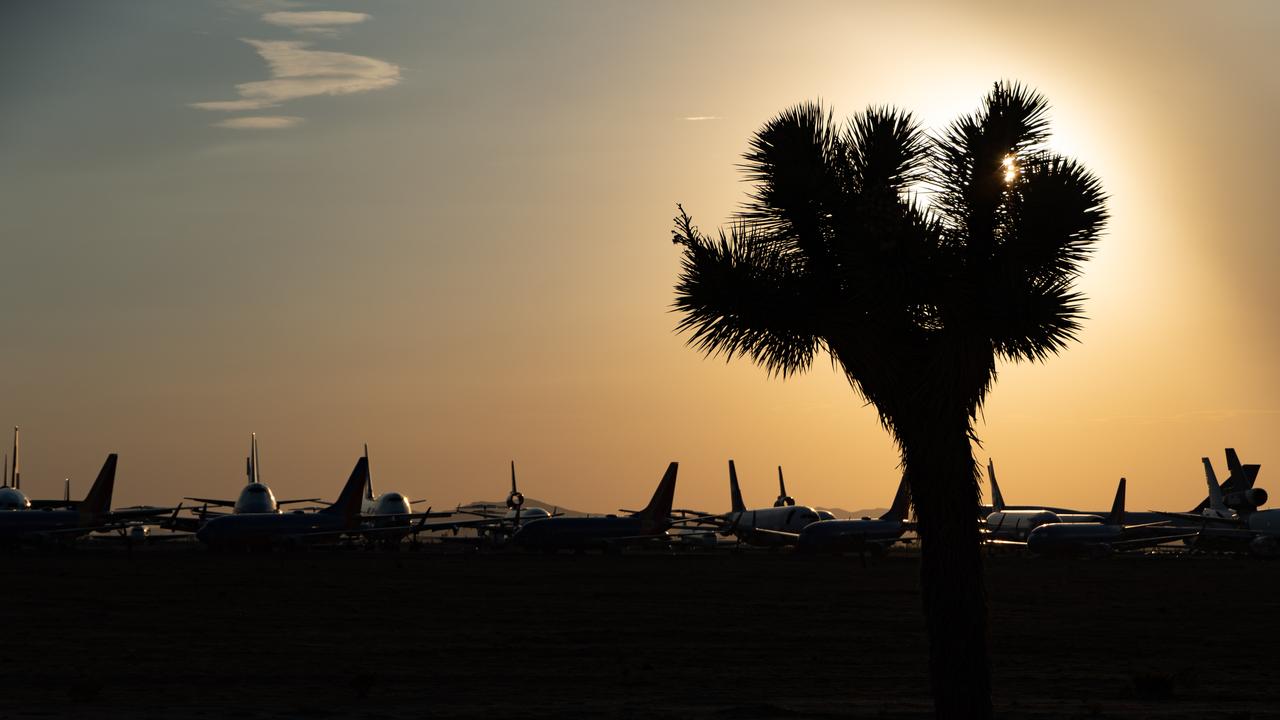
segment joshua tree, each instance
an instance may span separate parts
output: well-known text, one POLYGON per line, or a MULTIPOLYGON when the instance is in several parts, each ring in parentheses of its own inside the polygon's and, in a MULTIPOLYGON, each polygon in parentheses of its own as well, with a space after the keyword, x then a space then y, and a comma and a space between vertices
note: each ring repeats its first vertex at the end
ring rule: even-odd
POLYGON ((959 117, 939 138, 923 134, 908 112, 872 107, 841 126, 817 103, 788 108, 758 131, 744 160, 754 191, 733 224, 714 238, 700 232, 681 206, 672 239, 684 249, 674 306, 691 345, 709 355, 746 355, 773 375, 786 376, 808 369, 819 352, 826 351, 893 436, 909 479, 922 548, 921 583, 930 650, 931 686, 939 718, 991 717, 986 600, 978 524, 979 478, 971 447, 976 417, 996 377, 996 360, 1043 360, 1065 348, 1080 326, 1082 297, 1071 286, 1106 222, 1105 199, 1098 180, 1075 162, 1046 151, 1048 104, 1042 96, 1017 84, 997 83, 976 114, 959 117))

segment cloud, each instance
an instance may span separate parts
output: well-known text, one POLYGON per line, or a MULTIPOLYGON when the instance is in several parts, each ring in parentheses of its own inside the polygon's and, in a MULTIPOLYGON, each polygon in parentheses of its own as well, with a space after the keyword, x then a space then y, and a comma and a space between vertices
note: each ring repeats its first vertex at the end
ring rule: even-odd
POLYGON ((230 0, 231 6, 240 11, 258 13, 292 8, 303 7, 304 3, 299 0, 230 0))
POLYGON ((226 119, 213 124, 218 127, 237 129, 281 129, 294 127, 304 122, 304 118, 293 116, 247 116, 226 119))
POLYGON ((364 22, 371 17, 365 13, 338 11, 279 11, 262 14, 262 20, 266 23, 290 29, 296 32, 327 34, 335 34, 339 28, 364 22))
POLYGON ((688 121, 711 121, 724 119, 719 116, 688 116, 683 118, 683 120, 688 121))
POLYGON ((1144 425, 1172 423, 1187 423, 1226 422, 1254 417, 1268 417, 1280 415, 1280 410, 1256 409, 1237 409, 1233 410, 1193 410, 1170 414, 1131 414, 1094 417, 1089 420, 1096 423, 1122 422, 1127 424, 1144 425))
POLYGON ((231 111, 254 110, 278 106, 282 103, 302 98, 325 95, 344 95, 391 87, 400 82, 400 68, 395 64, 369 57, 337 52, 309 50, 310 43, 299 41, 265 41, 245 39, 267 63, 272 79, 242 83, 236 86, 240 98, 235 100, 211 101, 192 103, 190 107, 214 111, 231 111))

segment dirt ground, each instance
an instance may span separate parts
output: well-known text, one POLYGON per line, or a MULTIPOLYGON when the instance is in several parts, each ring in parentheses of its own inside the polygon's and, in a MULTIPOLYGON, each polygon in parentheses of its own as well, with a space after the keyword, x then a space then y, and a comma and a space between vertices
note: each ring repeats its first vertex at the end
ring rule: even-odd
MULTIPOLYGON (((261 718, 750 717, 907 718, 930 717, 916 558, 895 555, 863 566, 857 558, 806 558, 774 553, 597 556, 445 555, 423 552, 308 552, 228 556, 187 548, 16 554, 0 557, 0 717, 261 718)), ((1083 562, 993 556, 988 563, 997 706, 1005 718, 1280 718, 1280 661, 1275 652, 1280 620, 1280 563, 1201 557, 1121 557, 1083 562)))

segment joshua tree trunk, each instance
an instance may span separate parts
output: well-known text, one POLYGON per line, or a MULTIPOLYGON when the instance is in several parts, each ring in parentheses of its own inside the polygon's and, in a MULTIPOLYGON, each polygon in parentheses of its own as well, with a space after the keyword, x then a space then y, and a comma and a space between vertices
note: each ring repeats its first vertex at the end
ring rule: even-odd
POLYGON ((929 637, 931 686, 937 717, 949 720, 964 718, 992 718, 986 593, 977 517, 978 501, 977 470, 970 445, 970 416, 962 409, 942 419, 932 401, 929 410, 917 413, 910 424, 894 422, 909 479, 922 551, 921 577, 923 608, 929 637))

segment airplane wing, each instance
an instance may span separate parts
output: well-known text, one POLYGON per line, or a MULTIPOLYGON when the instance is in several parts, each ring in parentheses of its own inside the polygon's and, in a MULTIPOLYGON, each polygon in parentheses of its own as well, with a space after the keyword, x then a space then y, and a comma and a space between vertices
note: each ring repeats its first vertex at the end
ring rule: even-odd
MULTIPOLYGON (((306 499, 297 499, 277 500, 276 504, 279 506, 282 505, 302 503, 319 503, 324 505, 328 505, 332 504, 319 498, 308 498, 306 499)), ((186 498, 191 499, 195 500, 195 498, 186 498)))
POLYGON ((1231 518, 1209 517, 1194 513, 1188 513, 1161 511, 1151 511, 1160 515, 1179 520, 1193 521, 1207 525, 1211 524, 1221 527, 1245 526, 1245 522, 1239 518, 1231 518))
POLYGON ((125 508, 109 511, 106 515, 109 521, 120 521, 141 518, 147 518, 170 514, 179 509, 174 507, 163 508, 157 507, 135 507, 133 508, 125 508))
POLYGON ((236 504, 234 500, 226 500, 206 498, 188 497, 184 497, 183 499, 210 505, 232 507, 236 504))
POLYGON ((756 528, 739 528, 736 532, 742 533, 745 539, 761 539, 769 542, 781 544, 795 544, 798 542, 799 534, 789 532, 756 528))
POLYGON ((43 509, 72 508, 80 501, 58 500, 41 500, 34 499, 30 500, 30 509, 43 509))
POLYGON ((711 525, 720 528, 728 527, 728 519, 721 515, 699 515, 676 519, 671 521, 672 527, 681 526, 685 526, 690 524, 697 525, 711 525))
POLYGON ((201 518, 187 517, 172 517, 174 518, 164 519, 157 523, 158 527, 169 530, 173 530, 190 533, 198 531, 205 521, 201 518))
POLYGON ((406 513, 390 515, 372 515, 362 516, 365 521, 375 520, 412 520, 428 518, 444 518, 451 517, 456 513, 447 511, 432 512, 430 506, 425 512, 413 513, 406 513))
POLYGON ((1136 538, 1127 540, 1121 540, 1110 543, 1111 547, 1118 551, 1129 551, 1143 549, 1167 543, 1198 536, 1200 531, 1190 532, 1173 533, 1166 535, 1136 538))

